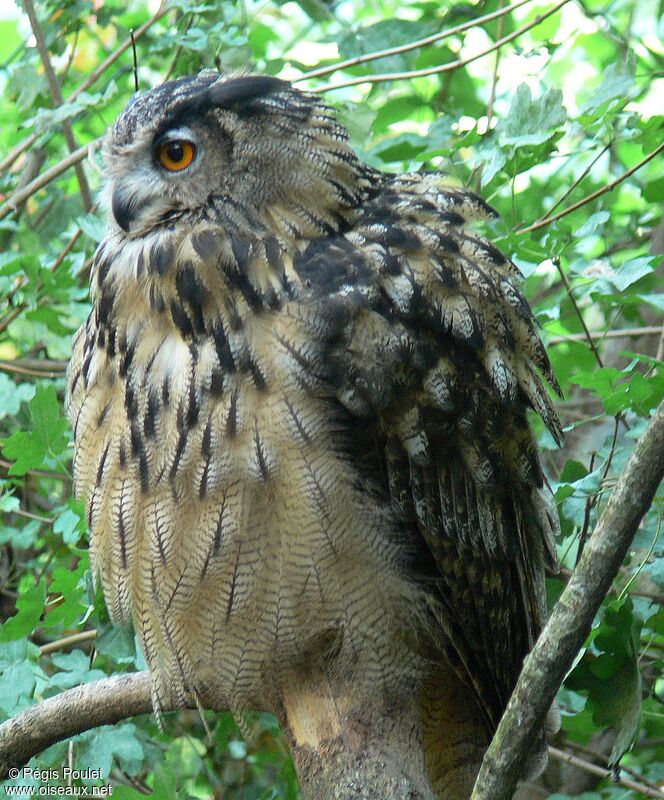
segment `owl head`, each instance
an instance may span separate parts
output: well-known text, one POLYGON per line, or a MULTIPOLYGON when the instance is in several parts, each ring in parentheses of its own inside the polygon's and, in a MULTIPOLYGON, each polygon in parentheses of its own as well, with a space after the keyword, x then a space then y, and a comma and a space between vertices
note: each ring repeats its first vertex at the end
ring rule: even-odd
POLYGON ((345 129, 333 118, 331 110, 312 95, 297 91, 286 82, 273 77, 207 72, 166 83, 150 91, 135 95, 110 131, 105 142, 106 197, 113 216, 110 223, 116 233, 131 239, 143 237, 163 225, 199 220, 221 205, 259 216, 277 207, 315 209, 320 217, 333 221, 360 201, 367 171, 350 149, 345 129))

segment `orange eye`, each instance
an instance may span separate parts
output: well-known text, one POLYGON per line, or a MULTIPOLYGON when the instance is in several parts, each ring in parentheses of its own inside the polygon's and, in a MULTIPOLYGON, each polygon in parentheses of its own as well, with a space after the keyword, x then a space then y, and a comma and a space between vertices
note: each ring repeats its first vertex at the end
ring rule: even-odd
POLYGON ((174 172, 181 171, 190 165, 196 157, 196 150, 193 143, 185 140, 172 140, 159 145, 157 149, 157 156, 160 164, 169 171, 174 172))

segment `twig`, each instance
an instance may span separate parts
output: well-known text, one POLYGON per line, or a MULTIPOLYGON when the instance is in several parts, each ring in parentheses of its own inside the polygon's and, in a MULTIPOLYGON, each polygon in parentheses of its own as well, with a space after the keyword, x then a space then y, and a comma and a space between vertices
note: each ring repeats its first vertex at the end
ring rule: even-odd
POLYGON ((596 163, 610 148, 612 143, 609 143, 595 156, 581 174, 553 205, 546 213, 545 217, 540 221, 545 221, 552 215, 556 208, 564 202, 574 191, 577 187, 587 176, 596 163))
MULTIPOLYGON (((79 95, 91 87, 111 65, 117 61, 131 45, 131 41, 129 37, 99 65, 81 85, 66 98, 67 103, 73 102, 79 95)), ((0 163, 0 172, 4 171, 10 167, 22 153, 29 149, 39 138, 39 134, 32 134, 16 145, 0 163)), ((168 9, 167 4, 164 2, 151 18, 134 31, 134 39, 138 40, 147 30, 167 13, 168 9)))
POLYGON ((26 199, 31 196, 72 167, 85 159, 88 155, 101 141, 101 137, 79 148, 68 156, 40 175, 19 191, 14 192, 0 208, 0 221, 21 206, 26 199))
MULTIPOLYGON (((574 750, 595 758, 599 760, 608 766, 608 759, 606 755, 581 744, 570 739, 566 739, 564 744, 574 750)), ((660 789, 658 785, 643 776, 635 770, 621 764, 618 768, 621 772, 627 773, 641 783, 659 792, 664 793, 664 789, 660 789)))
POLYGON ((55 522, 55 517, 47 517, 30 512, 20 508, 16 508, 11 511, 13 514, 45 524, 51 525, 55 522))
POLYGON ((591 349, 600 368, 603 368, 603 362, 596 346, 591 336, 579 307, 573 294, 571 286, 564 272, 559 258, 554 258, 553 262, 565 287, 567 294, 584 331, 586 339, 591 349))
MULTIPOLYGON (((631 589, 629 593, 631 595, 644 598, 648 600, 653 604, 664 605, 664 594, 660 594, 649 592, 647 592, 631 589)), ((567 583, 571 577, 572 572, 565 568, 561 568, 556 577, 567 583)))
POLYGON ((605 331, 594 331, 550 337, 547 341, 547 346, 553 346, 569 342, 580 341, 586 341, 589 335, 592 339, 619 338, 636 338, 647 335, 664 334, 664 327, 660 326, 644 326, 640 328, 635 328, 617 329, 605 331))
POLYGON ((40 655, 46 655, 80 643, 96 639, 98 633, 96 629, 92 629, 68 636, 46 644, 39 648, 40 655))
MULTIPOLYGON (((606 768, 597 766, 586 760, 553 746, 548 746, 549 753, 556 758, 573 766, 575 766, 597 776, 607 779, 610 778, 610 771, 606 768)), ((632 789, 647 796, 661 799, 664 798, 664 791, 654 788, 654 789, 643 783, 639 782, 620 776, 615 782, 626 788, 632 789)))
POLYGON ((489 47, 472 56, 443 65, 404 72, 369 75, 353 79, 336 84, 328 84, 309 90, 315 93, 321 93, 366 83, 375 83, 398 80, 408 80, 412 78, 444 73, 458 69, 493 52, 539 24, 555 13, 570 0, 561 0, 554 7, 544 14, 537 15, 533 21, 494 43, 489 47))
MULTIPOLYGON (((25 366, 17 361, 6 361, 0 360, 0 370, 4 371, 28 376, 48 378, 54 378, 61 377, 64 373, 64 369, 55 371, 51 371, 42 369, 37 369, 31 366, 25 366)), ((28 360, 37 364, 40 360, 33 359, 28 360)))
MULTIPOLYGON (((53 100, 56 107, 63 106, 64 100, 60 85, 52 65, 47 47, 32 0, 24 0, 23 5, 28 16, 53 100)), ((78 161, 74 166, 80 190, 81 197, 85 211, 89 210, 92 204, 90 189, 82 166, 78 161)), ((71 153, 75 152, 77 148, 76 143, 69 120, 62 120, 62 129, 68 147, 71 153)))
POLYGON ((505 8, 500 8, 496 11, 474 19, 436 34, 398 46, 340 61, 330 65, 309 71, 293 82, 295 83, 320 77, 361 64, 399 54, 432 44, 488 22, 505 15, 531 1, 532 0, 521 0, 505 8))
MULTIPOLYGON (((495 55, 494 66, 491 85, 490 95, 487 107, 486 118, 487 116, 487 133, 490 129, 493 113, 493 108, 495 100, 498 76, 498 69, 500 61, 500 56, 501 50, 497 49, 495 55)), ((499 39, 502 38, 504 27, 504 16, 501 16, 498 22, 497 34, 499 39)), ((502 8, 504 0, 500 0, 499 8, 502 8)))
MULTIPOLYGON (((69 474, 51 471, 35 469, 31 469, 22 477, 31 476, 56 480, 67 482, 71 482, 71 478, 69 474)), ((14 462, 3 459, 0 458, 0 468, 8 469, 12 467, 14 462)))
POLYGON ((553 216, 547 217, 517 231, 520 234, 531 232, 560 219, 604 194, 612 190, 635 172, 654 158, 664 150, 664 142, 635 165, 613 181, 600 189, 592 193, 581 200, 558 213, 553 216))
POLYGON ((26 308, 26 304, 22 303, 13 308, 0 322, 0 333, 3 333, 6 329, 22 312, 26 308))
POLYGON ((471 800, 507 800, 511 797, 530 749, 560 686, 577 653, 584 643, 596 613, 620 568, 642 518, 650 506, 656 491, 664 475, 664 401, 657 409, 641 439, 637 442, 630 458, 592 535, 587 543, 581 560, 571 577, 533 649, 525 660, 521 674, 497 731, 483 761, 471 800))
MULTIPOLYGON (((78 227, 50 269, 51 273, 56 271, 73 248, 83 232, 83 228, 78 227)), ((98 207, 99 203, 94 203, 88 212, 92 214, 95 213, 98 207)))

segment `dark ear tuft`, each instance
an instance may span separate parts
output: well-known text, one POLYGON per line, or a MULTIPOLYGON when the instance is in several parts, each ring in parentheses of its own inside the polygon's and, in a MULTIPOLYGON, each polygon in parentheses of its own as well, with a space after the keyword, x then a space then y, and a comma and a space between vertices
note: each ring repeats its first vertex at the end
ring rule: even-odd
POLYGON ((243 76, 212 85, 206 92, 206 99, 209 104, 217 107, 230 109, 240 104, 284 90, 290 86, 287 82, 274 77, 266 76, 243 76))

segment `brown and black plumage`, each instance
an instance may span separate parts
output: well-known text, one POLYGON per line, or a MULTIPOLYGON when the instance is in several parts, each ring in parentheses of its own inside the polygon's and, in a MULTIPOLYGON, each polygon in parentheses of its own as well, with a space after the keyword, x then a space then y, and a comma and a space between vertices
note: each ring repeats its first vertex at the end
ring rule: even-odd
POLYGON ((222 698, 235 710, 276 707, 282 686, 311 663, 327 663, 332 673, 351 681, 359 695, 402 688, 419 693, 429 772, 436 789, 455 797, 466 785, 509 697, 522 662, 542 624, 544 569, 554 562, 554 523, 526 410, 534 408, 557 440, 561 430, 541 376, 558 390, 513 264, 470 225, 495 214, 481 199, 430 174, 383 174, 358 161, 328 106, 274 78, 205 72, 136 96, 110 131, 106 146, 109 229, 96 254, 92 277, 93 310, 76 337, 69 375, 69 415, 75 430, 75 488, 86 504, 93 562, 114 620, 134 622, 151 671, 155 708, 189 697, 222 698))

